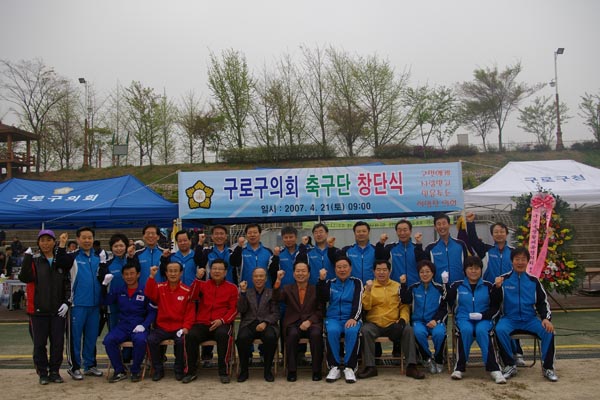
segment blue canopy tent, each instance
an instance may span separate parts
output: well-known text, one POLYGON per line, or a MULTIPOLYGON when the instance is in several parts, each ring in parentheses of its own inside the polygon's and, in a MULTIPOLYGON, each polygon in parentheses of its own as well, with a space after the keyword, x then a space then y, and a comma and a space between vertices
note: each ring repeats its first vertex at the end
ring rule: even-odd
POLYGON ((130 174, 122 177, 76 182, 56 182, 13 178, 0 184, 0 229, 38 229, 43 226, 48 229, 75 229, 81 226, 89 226, 100 229, 119 228, 135 228, 151 223, 169 227, 178 216, 178 204, 170 203, 130 174))

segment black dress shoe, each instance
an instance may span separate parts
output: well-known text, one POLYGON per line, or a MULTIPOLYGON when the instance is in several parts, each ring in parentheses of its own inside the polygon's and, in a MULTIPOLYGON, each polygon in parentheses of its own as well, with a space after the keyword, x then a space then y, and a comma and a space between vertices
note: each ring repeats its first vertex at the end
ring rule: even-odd
POLYGON ((237 382, 245 382, 249 377, 249 375, 248 371, 241 371, 237 379, 237 382))
POLYGON ((227 375, 219 375, 220 382, 224 384, 226 384, 230 383, 230 377, 227 375))
POLYGON ((194 373, 187 373, 182 379, 182 383, 186 384, 191 382, 197 378, 197 375, 194 373))
POLYGON ((321 381, 322 379, 322 373, 320 372, 314 372, 312 375, 312 381, 321 381))
POLYGON ((297 373, 295 372, 288 372, 287 377, 287 381, 289 382, 293 382, 297 381, 297 373))
POLYGON ((275 379, 273 373, 269 371, 264 373, 264 377, 265 381, 270 382, 274 382, 275 379))
POLYGON ((377 376, 378 374, 376 367, 365 367, 364 369, 357 374, 357 378, 364 379, 377 376))
POLYGON ((161 380, 164 376, 164 371, 162 370, 155 370, 152 376, 152 381, 157 381, 161 380))

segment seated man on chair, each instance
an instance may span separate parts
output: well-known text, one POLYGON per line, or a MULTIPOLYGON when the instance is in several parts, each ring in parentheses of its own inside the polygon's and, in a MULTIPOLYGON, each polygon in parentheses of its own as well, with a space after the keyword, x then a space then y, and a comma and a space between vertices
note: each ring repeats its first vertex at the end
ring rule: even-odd
POLYGON ((237 380, 242 383, 247 380, 249 376, 248 368, 251 355, 250 350, 254 340, 259 339, 263 342, 264 366, 264 379, 268 382, 274 382, 274 376, 272 372, 273 359, 277 350, 279 310, 279 305, 273 298, 272 288, 265 288, 267 277, 267 271, 260 267, 253 270, 252 277, 254 287, 249 289, 246 281, 239 282, 240 294, 237 305, 238 310, 241 316, 237 340, 237 346, 240 363, 240 373, 237 380))
POLYGON ((554 370, 555 347, 554 340, 554 328, 551 322, 551 313, 546 294, 539 280, 527 273, 527 266, 530 259, 530 253, 525 247, 518 247, 511 252, 511 258, 513 266, 513 270, 497 278, 493 290, 497 291, 502 302, 502 316, 496 325, 495 331, 498 339, 501 357, 505 367, 503 371, 505 379, 517 375, 517 368, 512 354, 511 339, 511 334, 516 331, 530 333, 541 339, 541 357, 543 361, 543 376, 551 382, 557 382, 558 378, 554 370))
POLYGON ((167 282, 156 283, 155 279, 159 266, 151 266, 150 273, 144 292, 151 301, 156 304, 158 308, 155 327, 148 335, 147 342, 152 365, 154 371, 152 381, 160 381, 164 376, 164 366, 160 347, 160 343, 165 340, 174 340, 175 363, 174 368, 176 380, 182 380, 185 366, 184 337, 191 327, 194 316, 194 304, 190 302, 191 289, 182 283, 183 265, 177 262, 169 262, 166 267, 167 282))
POLYGON ((400 344, 408 365, 406 375, 415 379, 424 379, 424 374, 416 367, 416 345, 414 333, 409 324, 410 318, 409 306, 401 302, 399 294, 400 284, 390 278, 391 266, 388 260, 376 260, 373 267, 376 281, 367 280, 362 298, 362 304, 366 314, 366 321, 361 329, 363 347, 364 369, 358 373, 358 378, 364 379, 378 375, 375 363, 375 339, 384 335, 394 342, 400 344))
POLYGON ((274 285, 274 297, 286 305, 286 312, 282 324, 282 330, 285 340, 285 352, 287 360, 287 380, 293 382, 297 380, 297 357, 300 338, 308 338, 310 343, 312 362, 312 381, 318 381, 322 379, 321 365, 323 358, 323 345, 322 328, 323 314, 322 305, 317 299, 315 286, 308 283, 310 278, 310 269, 307 258, 299 258, 294 262, 293 272, 295 283, 281 287, 281 282, 285 274, 283 270, 278 271, 276 281, 274 285))
POLYGON ((325 324, 327 335, 327 361, 330 369, 325 381, 331 383, 341 378, 340 342, 343 334, 345 342, 344 367, 343 372, 346 383, 356 383, 355 371, 357 366, 362 305, 361 300, 363 289, 361 281, 351 276, 352 268, 350 259, 343 255, 338 257, 335 263, 335 269, 336 277, 326 281, 327 272, 325 268, 321 269, 317 288, 318 300, 324 303, 328 302, 326 313, 325 324))
MULTIPOLYGON (((130 370, 132 383, 140 381, 141 364, 146 353, 146 341, 150 326, 156 317, 156 306, 150 302, 149 298, 144 295, 144 285, 139 285, 140 268, 139 264, 127 263, 121 269, 122 276, 126 286, 112 286, 104 301, 105 305, 118 304, 119 318, 117 325, 110 330, 103 340, 107 354, 114 369, 114 375, 108 379, 111 384, 127 378, 127 374, 121 356, 120 346, 123 342, 132 341, 133 345, 132 362, 130 370)), ((107 273, 106 277, 113 276, 107 273)), ((105 278, 104 283, 109 279, 105 278)))
POLYGON ((192 285, 192 300, 199 300, 194 324, 186 337, 186 350, 188 358, 188 370, 182 382, 188 383, 196 379, 196 373, 199 354, 199 347, 202 342, 213 340, 217 341, 218 363, 218 372, 221 382, 225 384, 230 382, 229 374, 230 370, 229 362, 233 351, 233 323, 237 315, 238 288, 225 280, 227 272, 227 263, 222 259, 215 259, 212 264, 210 272, 210 278, 206 281, 201 280, 206 272, 203 267, 198 270, 196 279, 192 285))

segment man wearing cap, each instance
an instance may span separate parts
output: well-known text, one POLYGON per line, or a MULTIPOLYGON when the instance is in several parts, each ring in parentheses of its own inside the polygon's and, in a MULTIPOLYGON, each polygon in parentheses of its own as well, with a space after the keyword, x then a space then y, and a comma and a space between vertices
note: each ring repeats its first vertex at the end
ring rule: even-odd
MULTIPOLYGON (((63 379, 58 372, 63 360, 63 354, 67 312, 69 308, 69 298, 71 294, 68 269, 59 267, 54 253, 56 238, 54 232, 50 230, 40 230, 37 241, 41 253, 34 256, 30 248, 25 253, 19 278, 22 282, 27 283, 27 292, 28 298, 27 311, 30 317, 30 323, 34 346, 33 353, 33 359, 36 370, 39 376, 39 383, 45 385, 51 382, 62 383, 63 379), (46 346, 49 339, 50 343, 50 357, 49 361, 46 346)), ((64 247, 66 241, 66 237, 61 236, 61 242, 64 247)))

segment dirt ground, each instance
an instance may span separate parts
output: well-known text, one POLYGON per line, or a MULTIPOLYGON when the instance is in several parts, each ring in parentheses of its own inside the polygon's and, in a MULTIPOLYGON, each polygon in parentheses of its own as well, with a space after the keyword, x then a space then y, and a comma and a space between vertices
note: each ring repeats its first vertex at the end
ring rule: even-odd
POLYGON ((263 381, 261 370, 251 370, 249 381, 242 383, 233 382, 227 385, 220 384, 215 370, 201 370, 197 380, 186 385, 176 381, 170 372, 161 382, 152 382, 149 378, 137 384, 126 381, 109 384, 105 378, 86 378, 81 382, 73 381, 63 369, 62 373, 66 383, 41 386, 33 369, 0 369, 0 385, 3 399, 84 399, 88 400, 103 399, 197 399, 201 397, 209 399, 251 399, 255 398, 294 399, 303 397, 329 399, 357 398, 394 399, 516 399, 555 399, 568 400, 597 398, 600 359, 558 360, 556 370, 560 380, 556 384, 543 379, 539 364, 531 368, 521 368, 517 376, 513 378, 505 385, 494 384, 481 366, 468 368, 463 381, 452 381, 447 373, 434 376, 428 374, 425 380, 418 381, 400 375, 396 368, 380 368, 378 377, 363 380, 351 385, 341 380, 334 383, 311 382, 309 369, 300 371, 298 382, 288 383, 280 373, 273 384, 263 381))

